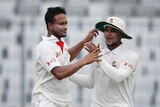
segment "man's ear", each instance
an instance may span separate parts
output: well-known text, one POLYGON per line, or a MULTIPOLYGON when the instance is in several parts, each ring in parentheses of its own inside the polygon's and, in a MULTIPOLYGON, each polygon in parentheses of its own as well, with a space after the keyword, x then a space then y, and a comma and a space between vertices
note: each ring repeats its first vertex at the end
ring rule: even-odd
POLYGON ((52 23, 48 23, 47 27, 48 25, 48 30, 51 30, 53 25, 52 23))

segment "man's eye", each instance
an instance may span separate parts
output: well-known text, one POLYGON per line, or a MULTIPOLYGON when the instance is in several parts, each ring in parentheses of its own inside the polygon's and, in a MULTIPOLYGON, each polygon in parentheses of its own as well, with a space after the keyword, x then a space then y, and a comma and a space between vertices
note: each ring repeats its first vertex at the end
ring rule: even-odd
POLYGON ((112 32, 116 32, 115 28, 114 30, 113 28, 112 32))

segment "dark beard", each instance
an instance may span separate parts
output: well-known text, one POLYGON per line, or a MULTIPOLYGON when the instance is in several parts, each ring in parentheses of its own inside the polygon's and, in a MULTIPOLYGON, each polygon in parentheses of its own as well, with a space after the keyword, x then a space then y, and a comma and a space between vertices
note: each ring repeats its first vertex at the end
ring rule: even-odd
POLYGON ((52 33, 55 37, 59 38, 63 37, 62 38, 67 36, 68 35, 64 35, 58 36, 59 34, 53 31, 52 33))
POLYGON ((107 45, 108 49, 111 50, 115 49, 116 48, 123 43, 121 41, 120 43, 118 42, 114 43, 110 44, 112 45, 107 45))
POLYGON ((66 35, 61 35, 62 38, 68 36, 66 35))

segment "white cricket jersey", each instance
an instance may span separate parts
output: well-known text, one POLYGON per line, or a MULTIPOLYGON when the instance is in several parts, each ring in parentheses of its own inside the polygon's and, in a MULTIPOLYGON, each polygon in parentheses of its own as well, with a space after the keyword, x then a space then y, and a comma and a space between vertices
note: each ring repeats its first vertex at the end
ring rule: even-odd
POLYGON ((111 51, 106 48, 103 51, 103 58, 99 65, 94 65, 93 70, 95 74, 94 75, 94 90, 92 98, 92 102, 94 106, 92 107, 133 107, 133 93, 135 81, 135 70, 137 65, 138 57, 136 53, 124 47, 123 44, 111 51))
POLYGON ((32 93, 33 97, 36 93, 41 93, 50 100, 54 102, 55 104, 60 106, 63 107, 67 105, 68 105, 71 100, 71 98, 69 92, 68 82, 68 78, 67 78, 60 80, 56 79, 51 73, 51 71, 54 67, 59 66, 63 66, 68 64, 70 60, 70 56, 68 52, 68 48, 66 44, 64 42, 64 47, 60 46, 59 46, 57 42, 59 41, 55 36, 51 35, 50 37, 42 37, 43 40, 38 45, 36 49, 36 66, 37 80, 32 93))
POLYGON ((82 86, 89 88, 93 88, 91 107, 133 107, 133 95, 135 80, 135 76, 136 72, 135 72, 137 64, 138 58, 137 54, 134 52, 126 48, 125 48, 122 43, 120 46, 115 49, 111 51, 106 48, 102 50, 102 55, 103 55, 100 62, 96 62, 91 65, 91 71, 87 77, 87 75, 75 74, 69 78, 72 80, 72 81, 82 86))

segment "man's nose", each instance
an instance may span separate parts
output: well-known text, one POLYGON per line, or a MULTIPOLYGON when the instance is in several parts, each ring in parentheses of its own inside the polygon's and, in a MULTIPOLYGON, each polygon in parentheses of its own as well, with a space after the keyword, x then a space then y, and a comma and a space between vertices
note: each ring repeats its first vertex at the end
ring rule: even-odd
POLYGON ((63 26, 66 30, 68 28, 67 24, 66 24, 63 26))
POLYGON ((105 35, 109 37, 110 35, 111 37, 111 32, 108 31, 108 33, 107 31, 105 35))

